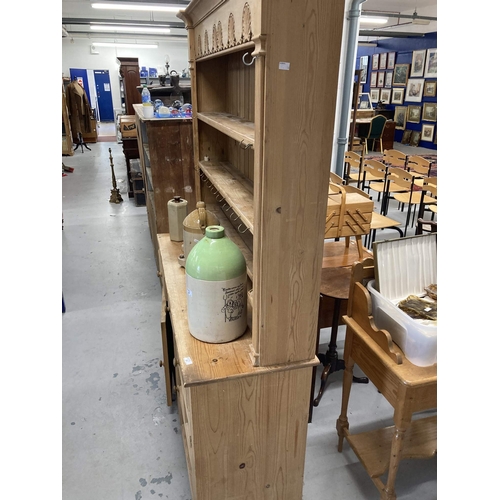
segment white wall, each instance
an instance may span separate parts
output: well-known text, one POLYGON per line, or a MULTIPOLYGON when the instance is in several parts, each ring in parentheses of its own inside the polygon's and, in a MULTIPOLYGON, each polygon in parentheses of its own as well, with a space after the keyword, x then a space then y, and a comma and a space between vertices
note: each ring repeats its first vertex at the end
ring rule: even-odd
POLYGON ((100 54, 92 54, 90 47, 92 42, 88 39, 73 39, 73 43, 69 37, 62 39, 62 76, 70 77, 69 68, 76 68, 95 70, 109 70, 110 74, 111 89, 114 109, 121 109, 121 102, 119 82, 119 63, 116 57, 137 57, 139 61, 139 67, 145 66, 146 68, 153 67, 157 68, 160 73, 165 71, 165 60, 167 53, 170 57, 169 70, 176 70, 180 75, 182 70, 188 67, 188 40, 176 40, 165 42, 159 42, 158 49, 134 49, 109 47, 95 47, 100 54))

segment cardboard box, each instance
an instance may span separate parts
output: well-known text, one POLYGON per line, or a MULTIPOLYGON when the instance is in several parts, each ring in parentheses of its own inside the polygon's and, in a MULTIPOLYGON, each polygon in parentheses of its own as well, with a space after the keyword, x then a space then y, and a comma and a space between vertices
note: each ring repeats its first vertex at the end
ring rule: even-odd
POLYGON ((122 137, 137 137, 136 123, 135 119, 135 115, 122 115, 120 118, 120 130, 122 137))

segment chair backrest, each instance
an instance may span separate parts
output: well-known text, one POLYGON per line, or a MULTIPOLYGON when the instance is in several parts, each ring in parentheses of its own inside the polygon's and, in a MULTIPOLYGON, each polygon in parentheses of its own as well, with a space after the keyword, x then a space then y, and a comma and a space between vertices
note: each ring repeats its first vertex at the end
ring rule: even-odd
POLYGON ((329 179, 331 184, 343 184, 343 182, 342 178, 335 173, 334 172, 330 172, 330 177, 329 179))
POLYGON ((359 172, 361 168, 362 163, 362 156, 352 151, 347 151, 344 155, 344 179, 347 183, 349 180, 349 176, 352 170, 359 172))
POLYGON ((367 138, 370 139, 377 139, 381 137, 387 121, 386 117, 382 115, 376 115, 371 119, 369 132, 367 138))
POLYGON ((400 151, 395 149, 387 149, 389 150, 384 150, 383 155, 382 161, 387 165, 394 167, 406 168, 407 164, 407 155, 400 151))
POLYGON ((377 160, 370 159, 363 162, 363 174, 369 174, 374 177, 380 180, 385 180, 386 172, 387 168, 385 164, 377 160))
MULTIPOLYGON (((387 172, 387 178, 386 189, 389 190, 390 188, 390 184, 393 183, 398 186, 398 190, 411 192, 413 191, 414 181, 415 176, 413 173, 397 167, 388 167, 387 172)), ((411 196, 410 201, 411 203, 411 196)))
POLYGON ((416 155, 412 155, 408 157, 407 164, 409 170, 428 177, 430 174, 431 166, 432 162, 420 156, 416 155))

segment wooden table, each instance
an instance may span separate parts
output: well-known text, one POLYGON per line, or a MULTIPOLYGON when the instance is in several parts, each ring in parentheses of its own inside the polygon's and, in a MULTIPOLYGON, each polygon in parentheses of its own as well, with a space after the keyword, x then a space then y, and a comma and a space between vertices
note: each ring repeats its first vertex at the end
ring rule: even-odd
POLYGON ((411 421, 413 413, 437 408, 437 365, 426 367, 418 367, 409 362, 399 348, 394 344, 388 332, 374 328, 371 317, 371 302, 368 291, 359 283, 355 283, 351 289, 348 315, 343 318, 347 326, 344 353, 345 370, 344 368, 341 412, 336 425, 338 436, 338 452, 342 451, 343 441, 345 437, 378 489, 382 500, 396 500, 395 482, 400 460, 410 458, 430 458, 436 454, 437 446, 437 415, 411 421), (349 397, 352 384, 353 368, 355 362, 394 408, 394 426, 354 435, 349 433, 349 424, 347 416, 349 397), (387 480, 385 485, 380 478, 388 470, 387 480))

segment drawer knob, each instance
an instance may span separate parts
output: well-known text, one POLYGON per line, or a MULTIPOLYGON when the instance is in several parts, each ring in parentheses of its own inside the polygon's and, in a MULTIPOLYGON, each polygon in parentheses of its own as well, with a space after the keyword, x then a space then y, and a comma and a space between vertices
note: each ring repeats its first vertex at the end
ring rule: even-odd
POLYGON ((174 367, 178 365, 178 363, 175 357, 173 359, 173 365, 174 367))
POLYGON ((161 359, 159 362, 159 366, 162 367, 163 367, 163 362, 161 359))
POLYGON ((157 271, 157 275, 158 277, 162 277, 162 273, 159 271, 157 271))

